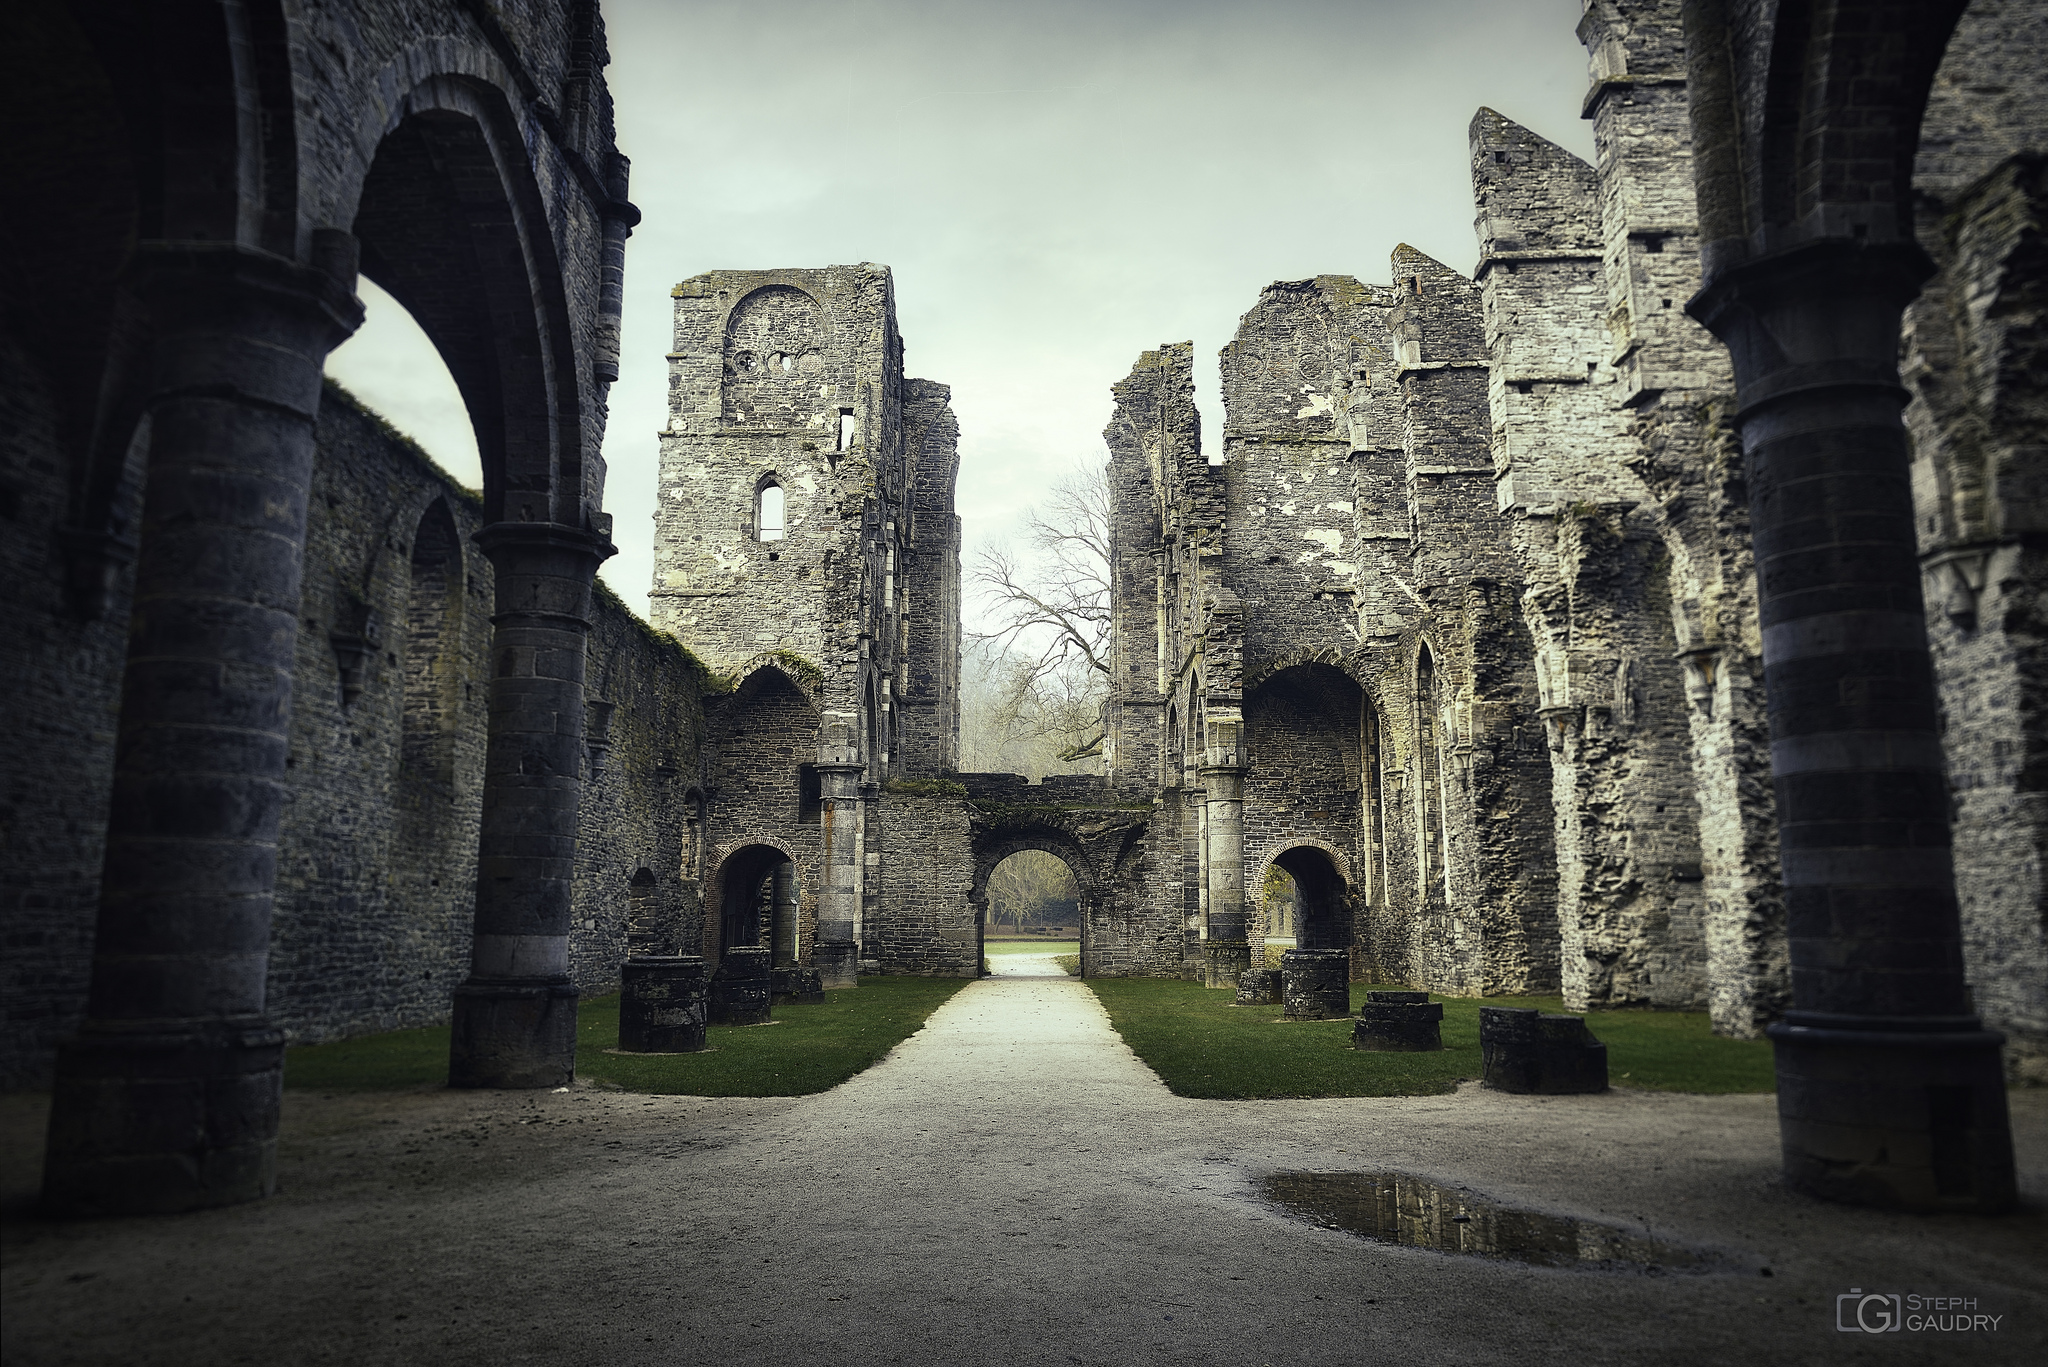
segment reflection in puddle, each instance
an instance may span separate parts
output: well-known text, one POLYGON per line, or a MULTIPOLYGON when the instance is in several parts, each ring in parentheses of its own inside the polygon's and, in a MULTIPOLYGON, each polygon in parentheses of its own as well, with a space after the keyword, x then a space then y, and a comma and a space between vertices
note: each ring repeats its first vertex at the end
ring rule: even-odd
POLYGON ((1296 1214, 1324 1227, 1342 1229, 1379 1241, 1449 1252, 1513 1259, 1542 1266, 1626 1268, 1656 1273, 1668 1270, 1707 1271, 1730 1269, 1727 1261, 1710 1253, 1660 1241, 1641 1233, 1588 1220, 1546 1215, 1499 1205, 1464 1189, 1446 1187, 1404 1174, 1282 1172, 1266 1178, 1265 1194, 1296 1214))

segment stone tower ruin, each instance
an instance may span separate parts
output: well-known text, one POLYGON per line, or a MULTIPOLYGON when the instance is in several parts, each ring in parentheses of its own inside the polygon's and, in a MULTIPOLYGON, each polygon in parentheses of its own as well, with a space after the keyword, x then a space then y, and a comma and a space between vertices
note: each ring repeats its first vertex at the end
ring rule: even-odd
POLYGON ((685 643, 731 691, 709 705, 705 786, 699 790, 692 856, 705 900, 704 948, 771 942, 791 962, 817 966, 829 986, 852 985, 877 887, 882 843, 874 805, 890 778, 931 776, 958 767, 959 521, 953 510, 957 431, 945 385, 905 377, 888 268, 865 264, 812 270, 710 272, 676 285, 668 425, 661 438, 652 623, 685 643), (785 873, 757 921, 757 890, 785 873))

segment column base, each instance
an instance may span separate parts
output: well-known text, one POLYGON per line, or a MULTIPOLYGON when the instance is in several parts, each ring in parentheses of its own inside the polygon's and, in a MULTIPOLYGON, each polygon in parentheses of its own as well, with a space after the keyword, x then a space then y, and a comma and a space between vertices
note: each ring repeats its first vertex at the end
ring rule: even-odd
POLYGON ((1810 1017, 1795 1011, 1766 1030, 1774 1046, 1784 1168, 1787 1185, 1821 1199, 1914 1211, 2001 1212, 2016 1204, 2016 1184, 2000 1050, 2003 1035, 1982 1029, 1975 1019, 1938 1023, 1869 1018, 1869 1028, 1843 1028, 1844 1018, 1810 1017))
POLYGON ((814 960, 824 988, 828 990, 857 987, 859 971, 859 948, 857 943, 842 943, 829 942, 819 944, 814 951, 814 960))
POLYGON ((244 1025, 212 1024, 178 1032, 87 1033, 59 1048, 42 1201, 50 1212, 69 1215, 162 1214, 242 1203, 266 1197, 274 1191, 283 1066, 283 1033, 258 1020, 244 1025))
POLYGON ((1204 986, 1210 988, 1225 988, 1236 991, 1241 975, 1250 968, 1250 951, 1247 942, 1208 940, 1203 942, 1204 956, 1204 986))
POLYGON ((536 1089, 569 1086, 573 1080, 576 1036, 577 988, 566 979, 558 982, 528 983, 469 982, 455 988, 449 1078, 450 1088, 536 1089))

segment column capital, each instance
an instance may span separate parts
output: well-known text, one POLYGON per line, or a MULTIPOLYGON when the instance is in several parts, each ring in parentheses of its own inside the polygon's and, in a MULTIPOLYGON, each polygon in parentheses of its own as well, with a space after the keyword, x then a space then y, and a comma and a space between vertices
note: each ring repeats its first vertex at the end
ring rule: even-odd
POLYGON ((1762 405, 1797 394, 1848 389, 1883 390, 1905 399, 1897 377, 1897 351, 1900 316, 1936 267, 1919 245, 1908 242, 1867 243, 1851 239, 1813 240, 1715 269, 1685 310, 1729 347, 1741 404, 1738 423, 1762 405))

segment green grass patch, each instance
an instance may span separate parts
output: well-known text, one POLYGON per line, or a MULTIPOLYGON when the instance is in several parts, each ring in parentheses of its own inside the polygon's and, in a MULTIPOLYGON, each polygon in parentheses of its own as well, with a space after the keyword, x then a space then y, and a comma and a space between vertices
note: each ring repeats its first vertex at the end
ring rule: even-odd
MULTIPOLYGON (((1452 1091, 1459 1080, 1479 1077, 1478 1012, 1481 1006, 1515 1006, 1562 1011, 1561 997, 1444 998, 1443 1051, 1423 1054, 1373 1053, 1350 1048, 1353 1021, 1279 1022, 1280 1007, 1234 1007, 1231 994, 1179 979, 1088 979, 1125 1041, 1178 1095, 1207 1099, 1419 1095, 1452 1091)), ((1737 1041, 1713 1036, 1705 1013, 1640 1011, 1589 1012, 1587 1025, 1608 1047, 1609 1079, 1614 1086, 1705 1093, 1768 1092, 1775 1086, 1770 1047, 1767 1041, 1737 1041)), ((1353 984, 1350 999, 1354 1012, 1370 989, 1385 985, 1353 984)))
POLYGON ((984 950, 986 955, 1039 954, 1051 953, 1062 954, 1078 954, 1079 946, 1078 941, 1047 939, 1025 940, 984 940, 984 950))
MULTIPOLYGON (((877 1062, 897 1044, 920 1028, 931 1013, 971 980, 888 976, 863 979, 859 988, 829 991, 823 1004, 784 1004, 774 1007, 774 1024, 747 1027, 713 1026, 708 1031, 709 1050, 696 1054, 655 1056, 606 1053, 617 1047, 620 998, 616 994, 579 1003, 577 1072, 580 1079, 647 1094, 713 1096, 796 1096, 825 1091, 877 1062)), ((442 1025, 288 1050, 286 1061, 287 1087, 332 1090, 393 1090, 445 1083, 450 1031, 442 1025)))
POLYGON ((285 1087, 333 1091, 382 1091, 444 1085, 447 1079, 451 1032, 448 1025, 394 1031, 324 1044, 293 1047, 285 1052, 285 1087))
POLYGON ((1080 957, 1077 946, 1077 952, 1069 954, 1063 954, 1055 957, 1055 963, 1066 973, 1071 976, 1080 976, 1080 957))

